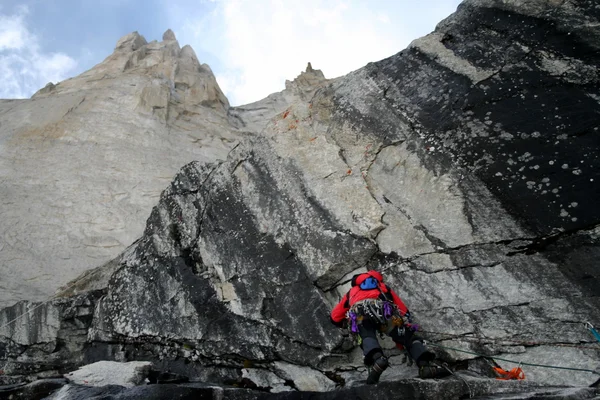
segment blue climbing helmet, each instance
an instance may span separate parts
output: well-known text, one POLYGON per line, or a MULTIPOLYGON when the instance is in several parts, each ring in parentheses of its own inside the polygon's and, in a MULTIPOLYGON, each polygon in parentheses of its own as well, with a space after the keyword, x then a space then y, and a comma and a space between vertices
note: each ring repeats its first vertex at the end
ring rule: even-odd
POLYGON ((377 279, 371 276, 367 278, 359 285, 362 290, 368 290, 375 289, 379 287, 379 283, 377 279))

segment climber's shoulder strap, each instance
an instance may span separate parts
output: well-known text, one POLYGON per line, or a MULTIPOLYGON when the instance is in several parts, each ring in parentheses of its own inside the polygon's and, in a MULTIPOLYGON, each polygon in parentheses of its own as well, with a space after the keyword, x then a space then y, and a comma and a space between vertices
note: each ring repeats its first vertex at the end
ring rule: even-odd
POLYGON ((349 291, 345 294, 343 304, 344 309, 349 309, 350 307, 350 291, 349 291))
POLYGON ((384 283, 380 283, 378 287, 380 294, 379 298, 384 301, 394 302, 391 294, 390 291, 384 283))

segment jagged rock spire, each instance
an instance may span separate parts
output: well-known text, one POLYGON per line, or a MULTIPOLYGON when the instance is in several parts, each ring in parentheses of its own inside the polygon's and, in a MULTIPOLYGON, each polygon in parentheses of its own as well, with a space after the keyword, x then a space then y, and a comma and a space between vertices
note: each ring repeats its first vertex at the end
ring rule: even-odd
POLYGON ((118 40, 115 50, 126 50, 133 51, 137 50, 143 46, 147 44, 146 39, 136 31, 131 33, 124 36, 118 40))
POLYGON ((318 69, 313 69, 311 62, 308 62, 307 66, 305 71, 301 72, 293 81, 286 80, 285 84, 286 86, 286 90, 290 90, 303 93, 303 96, 310 96, 310 92, 311 93, 323 84, 326 80, 324 75, 322 71, 318 69))
POLYGON ((163 37, 162 36, 163 41, 172 40, 177 40, 175 35, 173 31, 170 29, 166 29, 168 30, 164 32, 163 37))

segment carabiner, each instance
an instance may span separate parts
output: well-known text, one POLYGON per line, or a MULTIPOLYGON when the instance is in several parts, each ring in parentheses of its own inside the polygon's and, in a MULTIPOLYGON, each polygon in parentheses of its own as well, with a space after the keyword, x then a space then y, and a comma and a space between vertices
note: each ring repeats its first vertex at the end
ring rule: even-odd
POLYGON ((586 328, 590 329, 594 329, 594 326, 588 321, 587 321, 583 324, 587 327, 586 328))
POLYGON ((590 331, 596 339, 599 343, 600 341, 600 333, 598 333, 594 327, 590 322, 586 322, 585 325, 590 331))

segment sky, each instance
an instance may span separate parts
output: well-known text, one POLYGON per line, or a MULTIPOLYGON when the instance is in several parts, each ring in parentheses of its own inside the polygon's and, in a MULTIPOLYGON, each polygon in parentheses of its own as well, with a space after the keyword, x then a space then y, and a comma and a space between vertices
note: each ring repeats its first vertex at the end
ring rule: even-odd
POLYGON ((293 80, 311 62, 313 68, 322 70, 327 78, 342 76, 369 63, 386 58, 406 48, 411 41, 433 31, 436 24, 456 10, 460 0, 177 0, 0 0, 0 98, 27 98, 50 82, 55 83, 86 71, 111 54, 119 38, 136 30, 149 41, 162 39, 163 32, 170 28, 174 31, 181 46, 191 44, 201 62, 210 65, 221 88, 233 106, 252 102, 284 89, 286 79, 293 80))

